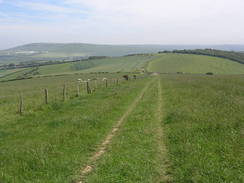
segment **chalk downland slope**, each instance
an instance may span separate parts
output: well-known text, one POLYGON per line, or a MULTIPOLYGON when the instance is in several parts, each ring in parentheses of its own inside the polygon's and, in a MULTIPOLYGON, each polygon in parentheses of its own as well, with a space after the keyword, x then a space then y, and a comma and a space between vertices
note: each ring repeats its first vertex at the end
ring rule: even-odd
POLYGON ((171 73, 174 73, 181 72, 185 73, 204 74, 208 72, 211 72, 215 74, 244 74, 244 64, 237 63, 227 59, 220 58, 208 56, 199 55, 183 54, 176 54, 168 53, 166 54, 160 54, 160 56, 155 59, 148 64, 148 68, 147 68, 149 72, 171 73))

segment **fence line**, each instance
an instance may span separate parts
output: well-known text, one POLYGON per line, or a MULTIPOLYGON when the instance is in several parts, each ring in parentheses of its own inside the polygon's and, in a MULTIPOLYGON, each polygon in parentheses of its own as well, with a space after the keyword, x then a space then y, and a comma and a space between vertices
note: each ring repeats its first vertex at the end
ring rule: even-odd
MULTIPOLYGON (((102 88, 107 88, 111 86, 117 86, 125 80, 116 78, 116 79, 97 80, 97 79, 93 80, 89 80, 82 82, 76 82, 72 81, 68 83, 68 85, 64 84, 62 89, 62 93, 63 101, 65 101, 70 97, 74 96, 78 97, 81 96, 81 93, 84 95, 85 93, 90 94, 96 91, 97 89, 102 88), (83 89, 82 92, 81 92, 80 87, 82 87, 83 85, 83 89), (66 87, 69 86, 71 87, 66 87)), ((44 105, 45 104, 49 104, 51 100, 51 98, 55 98, 55 102, 58 97, 57 98, 55 93, 54 97, 49 98, 49 94, 53 95, 53 91, 51 94, 48 88, 43 88, 39 90, 35 90, 24 92, 18 92, 21 94, 17 95, 18 94, 14 95, 0 96, 0 102, 1 106, 8 106, 13 105, 17 102, 18 108, 18 114, 23 115, 26 109, 25 105, 30 106, 25 102, 26 101, 30 100, 26 97, 30 97, 31 93, 33 96, 38 95, 42 96, 35 99, 35 100, 31 99, 34 103, 38 100, 43 100, 44 105), (16 96, 19 96, 17 101, 16 102, 11 103, 7 102, 8 103, 2 103, 7 105, 2 105, 1 103, 1 99, 9 98, 14 99, 12 98, 16 98, 16 96)), ((60 88, 61 90, 61 87, 57 87, 53 89, 50 89, 56 92, 60 90, 59 94, 61 93, 60 88)))

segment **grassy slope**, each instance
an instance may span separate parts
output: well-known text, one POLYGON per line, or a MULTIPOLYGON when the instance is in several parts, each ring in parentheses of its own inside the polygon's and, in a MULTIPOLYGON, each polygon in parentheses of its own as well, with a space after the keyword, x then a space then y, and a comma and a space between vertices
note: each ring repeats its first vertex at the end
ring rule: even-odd
POLYGON ((55 74, 61 73, 65 73, 73 71, 72 67, 73 63, 67 63, 63 64, 59 64, 51 65, 43 66, 39 67, 38 72, 41 74, 39 75, 55 74))
POLYGON ((25 75, 26 77, 30 75, 27 74, 27 75, 24 74, 31 72, 29 71, 33 70, 33 68, 22 68, 18 69, 14 69, 14 71, 12 72, 7 73, 9 74, 2 75, 4 76, 0 78, 0 81, 5 80, 10 80, 19 78, 24 76, 25 75))
MULTIPOLYGON (((0 120, 0 182, 63 182, 70 182, 78 172, 87 158, 95 150, 97 145, 111 129, 114 123, 121 115, 125 110, 144 85, 145 80, 141 80, 134 84, 128 83, 124 84, 119 87, 113 87, 99 90, 93 95, 89 96, 85 95, 78 99, 73 99, 67 103, 53 102, 49 105, 40 107, 27 113, 21 117, 10 112, 2 118, 0 120)), ((2 112, 2 105, 0 111, 2 112)))
POLYGON ((171 73, 181 72, 188 73, 203 73, 212 72, 216 74, 244 74, 244 64, 240 64, 229 60, 215 57, 196 55, 174 54, 163 54, 159 57, 150 62, 148 66, 148 71, 152 72, 171 73))
POLYGON ((9 75, 13 73, 24 69, 11 69, 9 70, 0 70, 0 78, 2 77, 6 77, 4 76, 9 75))
MULTIPOLYGON (((60 102, 62 90, 62 84, 69 81, 68 90, 69 97, 76 95, 69 90, 72 85, 75 92, 75 81, 80 77, 104 76, 115 78, 114 74, 106 75, 83 75, 42 78, 4 83, 0 83, 0 95, 17 94, 20 89, 25 92, 38 90, 37 95, 25 94, 25 106, 32 101, 30 107, 25 108, 25 115, 21 117, 15 114, 17 103, 11 104, 13 97, 8 100, 0 98, 0 144, 0 182, 69 182, 87 162, 87 158, 91 156, 106 135, 144 85, 147 80, 137 80, 134 84, 128 83, 119 87, 99 90, 94 95, 88 96, 84 95, 79 99, 73 99, 63 104, 60 102), (51 104, 47 106, 40 106, 43 102, 42 88, 49 86, 51 104), (39 101, 38 107, 32 105, 39 101)), ((243 182, 243 154, 241 150, 244 118, 243 114, 244 104, 244 76, 198 76, 173 75, 169 76, 162 76, 162 83, 164 104, 164 124, 161 124, 166 128, 167 144, 172 165, 171 169, 174 182, 208 182, 212 183, 219 182, 243 182)), ((114 137, 111 146, 98 163, 97 169, 86 179, 91 182, 98 182, 102 180, 109 182, 157 182, 160 176, 160 162, 158 158, 157 141, 157 122, 155 116, 157 109, 157 85, 154 83, 125 123, 118 135, 114 137)))
POLYGON ((104 182, 108 183, 119 182, 130 182, 137 183, 150 182, 156 182, 160 180, 161 172, 160 164, 161 164, 159 156, 160 156, 160 152, 158 152, 157 131, 158 123, 155 113, 157 110, 157 105, 158 93, 156 82, 154 82, 146 93, 143 98, 139 103, 137 107, 128 118, 125 122, 120 131, 118 135, 114 138, 110 147, 107 152, 104 156, 99 162, 94 172, 87 177, 86 182, 104 182))
POLYGON ((38 72, 42 75, 51 74, 63 73, 78 72, 86 73, 93 72, 116 72, 120 71, 121 72, 126 72, 138 70, 142 69, 146 64, 149 60, 153 59, 153 56, 130 56, 126 57, 120 57, 114 58, 98 59, 94 60, 84 61, 73 63, 59 64, 47 66, 44 66, 40 67, 38 72))
POLYGON ((243 172, 244 157, 241 148, 243 146, 244 112, 244 76, 217 76, 213 77, 187 76, 166 76, 162 78, 165 115, 166 113, 164 122, 167 128, 168 144, 171 160, 173 164, 173 175, 176 182, 186 183, 193 182, 207 182, 211 183, 222 182, 233 182, 238 183, 244 181, 243 172))
POLYGON ((85 73, 90 72, 126 72, 140 70, 147 64, 147 62, 154 58, 152 57, 154 56, 129 56, 125 57, 119 57, 114 59, 110 59, 98 60, 94 62, 95 67, 89 68, 84 70, 85 73))
POLYGON ((9 75, 5 74, 7 71, 2 72, 4 73, 4 74, 2 78, 0 78, 0 82, 2 80, 7 80, 19 78, 24 76, 24 77, 36 76, 41 75, 48 75, 65 74, 80 73, 101 72, 131 72, 140 70, 145 67, 150 60, 154 58, 154 56, 147 56, 143 55, 145 56, 132 56, 118 57, 102 59, 97 59, 91 60, 72 63, 57 64, 53 65, 48 65, 39 67, 37 71, 36 71, 34 76, 33 74, 23 75, 27 72, 31 71, 34 68, 21 69, 17 69, 10 73, 9 75))

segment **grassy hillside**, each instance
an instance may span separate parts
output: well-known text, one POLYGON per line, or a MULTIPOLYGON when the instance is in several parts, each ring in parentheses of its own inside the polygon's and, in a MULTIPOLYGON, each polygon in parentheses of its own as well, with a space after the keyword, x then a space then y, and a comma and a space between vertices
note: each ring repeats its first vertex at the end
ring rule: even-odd
POLYGON ((172 174, 174 178, 174 182, 186 183, 193 182, 209 182, 207 183, 228 182, 239 183, 244 181, 243 167, 244 161, 244 155, 242 150, 243 144, 244 114, 244 76, 214 76, 210 77, 204 76, 180 76, 173 75, 162 77, 163 94, 164 102, 164 114, 165 118, 164 123, 166 131, 167 141, 172 167, 172 174))
MULTIPOLYGON (((84 164, 91 152, 95 150, 97 145, 111 129, 116 121, 125 110, 144 85, 145 80, 133 84, 127 83, 116 85, 109 85, 109 88, 99 87, 96 93, 89 96, 84 94, 84 90, 81 90, 82 96, 79 98, 74 98, 77 84, 75 82, 79 76, 73 76, 72 78, 62 77, 42 78, 8 83, 2 83, 1 87, 7 95, 16 94, 17 90, 24 90, 29 89, 29 91, 25 91, 24 98, 25 104, 25 112, 23 116, 16 115, 16 107, 17 103, 14 102, 15 97, 4 98, 0 98, 0 113, 2 117, 0 121, 0 182, 58 182, 70 182, 80 168, 81 164, 84 164), (45 106, 43 103, 42 90, 35 91, 43 85, 49 88, 50 95, 50 104, 45 106), (67 89, 68 97, 72 99, 62 103, 62 85, 65 81, 68 84, 67 89)), ((108 78, 117 76, 106 75, 108 78)), ((91 75, 84 77, 92 77, 91 75)))
POLYGON ((83 70, 81 71, 85 73, 94 72, 123 72, 140 71, 145 67, 148 62, 154 58, 154 56, 144 55, 140 56, 130 56, 114 58, 101 59, 88 61, 89 62, 88 65, 84 62, 75 63, 73 66, 75 69, 76 70, 83 70))
POLYGON ((161 56, 157 58, 150 62, 147 69, 151 72, 172 73, 180 72, 189 73, 203 73, 211 72, 217 74, 244 74, 244 64, 242 64, 226 59, 214 57, 200 55, 184 54, 179 54, 167 53, 165 54, 161 54, 161 56))
POLYGON ((8 70, 0 70, 0 78, 6 76, 6 75, 10 75, 11 74, 25 69, 10 69, 8 70))
POLYGON ((41 75, 57 73, 78 72, 86 73, 93 72, 128 72, 132 71, 141 70, 146 64, 148 62, 152 59, 153 59, 153 56, 127 56, 125 57, 119 57, 102 59, 98 59, 83 61, 73 63, 63 64, 53 65, 47 66, 43 66, 39 68, 39 72, 41 75))
POLYGON ((242 52, 227 51, 211 49, 198 49, 196 50, 176 50, 172 52, 174 53, 191 54, 204 55, 213 56, 223 58, 229 59, 236 62, 244 64, 244 53, 242 52))
POLYGON ((101 59, 96 59, 84 61, 67 63, 61 64, 49 65, 32 68, 23 69, 19 69, 15 70, 4 76, 5 72, 3 72, 3 76, 0 80, 7 80, 19 78, 34 77, 42 75, 68 74, 77 73, 103 72, 128 72, 141 71, 146 66, 148 62, 154 58, 154 56, 150 55, 142 55, 138 56, 131 56, 117 57, 101 59))
MULTIPOLYGON (((112 74, 86 74, 63 76, 44 77, 25 80, 0 83, 0 182, 50 182, 54 183, 67 182, 74 182, 80 178, 82 169, 88 164, 92 164, 92 171, 85 175, 82 182, 106 183, 127 182, 153 183, 158 182, 178 182, 182 183, 195 182, 206 182, 210 183, 223 182, 243 182, 243 158, 242 147, 244 111, 244 77, 240 75, 231 76, 167 75, 150 77, 145 75, 141 79, 126 81, 120 81, 118 85, 113 80, 117 78, 122 78, 123 73, 116 73, 112 74), (90 95, 86 94, 84 83, 80 83, 81 97, 75 97, 77 89, 77 78, 87 79, 98 78, 98 86, 96 91, 90 95), (22 116, 17 114, 18 102, 18 93, 23 93, 24 101, 24 112, 22 116), (49 104, 44 105, 43 88, 49 88, 49 104), (102 152, 93 162, 91 157, 98 152, 99 147, 103 147, 104 142, 107 142, 106 148, 102 148, 102 152), (66 83, 67 95, 66 101, 62 102, 63 83, 66 83), (109 81, 108 88, 105 88, 103 77, 107 77, 109 81)), ((92 80, 89 85, 94 88, 96 84, 92 80)))

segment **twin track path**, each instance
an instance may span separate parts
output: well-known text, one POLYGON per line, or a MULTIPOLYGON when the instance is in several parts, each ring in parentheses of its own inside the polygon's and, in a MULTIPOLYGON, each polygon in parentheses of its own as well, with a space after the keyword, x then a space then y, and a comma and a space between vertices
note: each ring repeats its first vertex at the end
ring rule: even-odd
POLYGON ((150 80, 142 90, 138 97, 136 97, 136 98, 126 111, 117 122, 115 126, 113 128, 111 132, 107 135, 105 139, 100 146, 96 152, 90 157, 87 165, 81 170, 80 178, 77 182, 76 180, 77 183, 82 183, 84 179, 87 174, 93 171, 95 162, 99 159, 100 159, 103 154, 105 153, 108 146, 111 142, 113 138, 118 132, 121 126, 130 113, 134 110, 139 102, 142 98, 149 86, 150 86, 151 83, 150 80))
MULTIPOLYGON (((168 174, 169 162, 167 156, 167 150, 164 142, 165 140, 163 126, 162 122, 163 120, 163 112, 162 105, 163 101, 162 96, 162 89, 160 80, 160 76, 158 79, 158 84, 153 86, 157 87, 158 91, 157 93, 159 94, 154 97, 158 97, 157 101, 158 101, 156 105, 154 122, 156 131, 155 130, 156 135, 155 136, 158 147, 156 157, 158 160, 158 164, 157 168, 160 169, 157 171, 160 175, 154 179, 154 181, 159 183, 166 182, 171 182, 172 180, 170 176, 168 174)), ((114 137, 120 130, 123 123, 126 122, 127 118, 137 106, 140 101, 143 97, 145 93, 152 84, 150 83, 155 82, 156 82, 156 78, 154 78, 152 82, 150 81, 146 83, 146 85, 128 108, 127 110, 120 118, 115 124, 116 124, 111 131, 106 137, 97 150, 89 159, 87 164, 81 169, 80 176, 79 180, 76 181, 76 183, 80 183, 84 182, 87 175, 92 172, 96 165, 97 160, 99 160, 102 156, 106 152, 114 137)))

